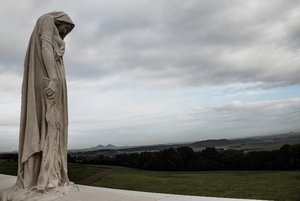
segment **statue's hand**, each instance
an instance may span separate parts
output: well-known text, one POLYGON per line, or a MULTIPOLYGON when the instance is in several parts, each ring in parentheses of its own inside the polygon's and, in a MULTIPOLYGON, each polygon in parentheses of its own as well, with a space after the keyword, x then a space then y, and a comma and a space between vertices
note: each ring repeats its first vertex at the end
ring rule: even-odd
POLYGON ((44 89, 44 91, 46 95, 49 99, 54 99, 56 91, 57 91, 57 81, 53 80, 50 80, 48 87, 44 89))

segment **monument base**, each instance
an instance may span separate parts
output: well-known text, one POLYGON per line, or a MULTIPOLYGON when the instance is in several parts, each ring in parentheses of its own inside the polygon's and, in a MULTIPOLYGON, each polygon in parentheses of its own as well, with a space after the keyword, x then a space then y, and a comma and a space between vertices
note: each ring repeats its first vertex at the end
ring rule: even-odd
POLYGON ((80 190, 79 189, 74 183, 68 184, 70 185, 61 186, 51 189, 49 189, 45 192, 41 192, 34 190, 26 190, 17 186, 13 184, 12 180, 16 181, 16 177, 4 175, 4 179, 2 174, 1 176, 0 174, 0 184, 7 184, 12 183, 11 187, 5 188, 0 188, 0 201, 52 201, 59 200, 63 197, 69 194, 80 190))
MULTIPOLYGON (((63 196, 59 196, 53 200, 60 201, 253 201, 255 200, 243 199, 219 198, 210 197, 194 196, 189 196, 169 194, 157 193, 142 192, 134 191, 122 190, 106 188, 99 187, 95 187, 80 185, 75 185, 79 188, 75 192, 71 192, 63 196)), ((1 175, 0 173, 0 189, 5 189, 15 184, 16 178, 15 176, 1 175)))

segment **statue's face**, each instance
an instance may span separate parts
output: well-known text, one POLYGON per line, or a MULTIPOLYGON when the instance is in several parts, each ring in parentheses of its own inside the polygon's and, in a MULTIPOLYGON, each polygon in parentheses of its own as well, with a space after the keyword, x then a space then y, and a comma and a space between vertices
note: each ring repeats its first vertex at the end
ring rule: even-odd
POLYGON ((55 24, 59 32, 60 37, 63 39, 64 39, 64 38, 72 28, 72 25, 67 23, 61 22, 55 22, 55 24))
POLYGON ((58 30, 61 37, 64 38, 66 36, 68 29, 68 25, 65 23, 60 23, 56 25, 58 30))

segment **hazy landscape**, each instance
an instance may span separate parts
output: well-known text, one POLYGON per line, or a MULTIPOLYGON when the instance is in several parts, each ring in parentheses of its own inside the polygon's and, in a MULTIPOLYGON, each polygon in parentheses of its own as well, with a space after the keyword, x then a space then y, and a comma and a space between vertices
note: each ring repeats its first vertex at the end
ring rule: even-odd
MULTIPOLYGON (((112 145, 105 146, 101 145, 89 148, 69 151, 68 157, 69 163, 68 167, 70 179, 79 184, 122 189, 155 192, 205 196, 222 197, 293 201, 300 199, 300 133, 294 132, 281 134, 235 139, 208 140, 179 144, 166 144, 130 147, 119 147, 112 145)), ((0 174, 16 175, 17 167, 17 153, 1 153, 0 158, 0 174)))
POLYGON ((290 132, 288 133, 276 134, 264 136, 251 137, 231 139, 210 139, 206 140, 187 143, 166 144, 148 145, 143 146, 121 147, 116 146, 109 144, 105 146, 100 144, 100 145, 93 147, 81 149, 77 149, 69 150, 69 153, 101 154, 111 154, 128 153, 148 151, 158 151, 163 149, 174 148, 185 146, 188 146, 194 149, 195 151, 203 149, 207 147, 213 147, 225 149, 231 149, 249 151, 253 151, 270 150, 279 149, 282 145, 287 144, 293 144, 300 143, 300 132, 290 132))

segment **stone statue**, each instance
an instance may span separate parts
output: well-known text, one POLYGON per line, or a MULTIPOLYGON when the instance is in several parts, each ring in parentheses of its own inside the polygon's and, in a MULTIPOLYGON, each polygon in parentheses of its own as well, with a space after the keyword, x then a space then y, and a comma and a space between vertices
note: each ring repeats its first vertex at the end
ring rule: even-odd
POLYGON ((51 200, 49 196, 49 192, 65 192, 67 187, 72 186, 69 181, 67 173, 67 142, 68 128, 67 93, 63 56, 65 49, 65 43, 63 39, 74 28, 74 24, 68 15, 63 12, 51 12, 39 17, 36 24, 30 39, 25 59, 22 92, 21 115, 20 126, 18 166, 17 181, 14 187, 1 191, 1 201, 42 200, 51 200))

